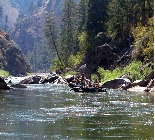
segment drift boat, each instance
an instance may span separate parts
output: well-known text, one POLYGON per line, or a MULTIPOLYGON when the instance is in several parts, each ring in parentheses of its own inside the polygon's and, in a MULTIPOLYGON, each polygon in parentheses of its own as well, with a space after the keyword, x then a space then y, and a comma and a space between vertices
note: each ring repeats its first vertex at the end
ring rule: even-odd
POLYGON ((76 87, 72 87, 71 90, 74 90, 76 92, 107 92, 106 88, 100 88, 102 87, 97 88, 93 87, 84 88, 76 87))

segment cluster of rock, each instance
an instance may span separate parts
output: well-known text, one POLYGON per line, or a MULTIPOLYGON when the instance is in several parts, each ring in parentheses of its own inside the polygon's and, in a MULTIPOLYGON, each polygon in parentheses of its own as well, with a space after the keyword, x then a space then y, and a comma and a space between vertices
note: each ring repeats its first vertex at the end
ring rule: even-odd
POLYGON ((129 90, 133 91, 134 88, 135 92, 138 87, 139 88, 141 88, 141 91, 152 92, 154 92, 154 69, 149 75, 144 78, 144 80, 137 80, 133 82, 132 83, 128 74, 123 76, 119 78, 114 79, 106 82, 102 85, 103 88, 116 89, 120 89, 129 90), (136 86, 137 88, 135 88, 136 86))
POLYGON ((66 81, 60 76, 56 74, 50 74, 47 76, 39 76, 37 75, 29 77, 21 81, 19 84, 44 84, 48 83, 55 84, 66 84, 66 81))
MULTIPOLYGON (((101 85, 102 88, 115 89, 121 89, 125 90, 136 91, 136 87, 143 89, 139 91, 154 92, 154 71, 153 71, 143 80, 137 80, 133 82, 132 83, 128 74, 127 74, 115 79, 111 80, 108 81, 101 85), (135 88, 135 90, 131 90, 134 89, 135 88)), ((17 84, 9 86, 8 86, 6 82, 5 82, 3 77, 0 77, 0 89, 20 88, 26 88, 25 84, 44 84, 48 83, 55 84, 67 84, 75 80, 75 79, 74 75, 69 75, 64 78, 54 73, 52 73, 46 76, 43 76, 35 75, 28 77, 21 81, 17 84)))
POLYGON ((67 84, 67 81, 60 76, 56 74, 50 74, 46 76, 43 76, 35 75, 25 78, 25 79, 20 81, 19 83, 15 84, 14 83, 14 82, 10 80, 8 83, 6 82, 4 77, 0 77, 0 89, 4 89, 5 91, 5 89, 18 88, 27 88, 26 85, 27 84, 48 84, 46 83, 55 84, 67 84))

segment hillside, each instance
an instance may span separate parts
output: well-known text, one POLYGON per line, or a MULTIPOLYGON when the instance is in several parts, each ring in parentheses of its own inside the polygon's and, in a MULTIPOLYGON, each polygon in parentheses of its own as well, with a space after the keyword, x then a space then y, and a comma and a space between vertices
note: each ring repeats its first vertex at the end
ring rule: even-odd
POLYGON ((26 55, 27 55, 28 51, 32 51, 35 43, 41 41, 41 40, 43 36, 43 30, 44 20, 45 14, 49 11, 54 11, 55 15, 56 17, 57 15, 57 23, 61 22, 60 21, 61 6, 63 1, 59 1, 53 0, 52 1, 48 1, 41 6, 34 9, 34 11, 32 11, 24 15, 21 15, 17 20, 16 25, 15 23, 15 28, 11 34, 11 38, 21 47, 22 52, 26 55))
POLYGON ((11 75, 20 75, 18 74, 26 75, 27 72, 31 72, 31 68, 27 58, 23 55, 21 51, 17 45, 13 40, 10 40, 9 35, 1 29, 0 30, 0 69, 4 70, 9 71, 11 75))
POLYGON ((17 18, 18 18, 19 12, 19 10, 16 6, 16 8, 11 5, 10 0, 0 0, 0 6, 2 6, 3 10, 3 19, 4 21, 4 16, 7 15, 8 17, 8 25, 9 27, 13 27, 14 23, 15 23, 17 18))

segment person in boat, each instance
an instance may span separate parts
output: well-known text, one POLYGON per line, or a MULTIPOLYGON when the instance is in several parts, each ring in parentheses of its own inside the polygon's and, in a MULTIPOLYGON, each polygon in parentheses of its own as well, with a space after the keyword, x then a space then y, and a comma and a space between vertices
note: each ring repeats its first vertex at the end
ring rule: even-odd
POLYGON ((88 87, 93 87, 94 83, 91 78, 87 80, 87 83, 88 87))
POLYGON ((81 84, 82 88, 86 88, 86 78, 84 74, 85 73, 82 73, 81 78, 81 84))
POLYGON ((97 79, 96 79, 94 83, 94 87, 97 88, 99 88, 99 83, 97 79))
POLYGON ((76 78, 75 82, 75 86, 81 87, 81 83, 79 78, 76 78))

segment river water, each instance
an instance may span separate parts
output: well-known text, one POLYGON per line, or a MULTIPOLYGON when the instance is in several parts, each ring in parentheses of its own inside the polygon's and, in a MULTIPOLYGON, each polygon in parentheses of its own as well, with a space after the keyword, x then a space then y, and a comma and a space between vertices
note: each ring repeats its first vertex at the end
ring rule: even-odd
POLYGON ((28 85, 28 88, 24 89, 14 89, 7 91, 1 91, 0 96, 0 140, 69 140, 111 140, 115 139, 124 140, 139 140, 149 140, 154 139, 154 101, 148 96, 141 93, 132 92, 119 90, 107 90, 107 92, 97 93, 75 93, 74 91, 70 91, 70 88, 65 85, 52 85, 49 84, 45 85, 28 85))

